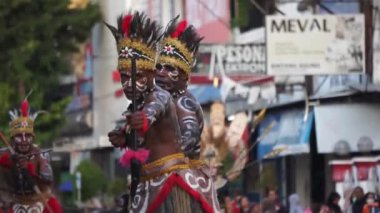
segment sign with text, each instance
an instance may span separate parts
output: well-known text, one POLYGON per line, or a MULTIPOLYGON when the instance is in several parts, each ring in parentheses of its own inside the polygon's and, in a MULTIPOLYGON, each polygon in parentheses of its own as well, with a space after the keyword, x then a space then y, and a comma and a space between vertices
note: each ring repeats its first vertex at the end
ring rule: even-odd
POLYGON ((265 70, 265 44, 261 43, 252 43, 254 44, 234 45, 216 45, 212 47, 213 54, 215 54, 216 67, 219 72, 223 71, 226 75, 241 74, 264 74, 265 70))
POLYGON ((360 15, 321 15, 290 17, 280 16, 266 16, 266 23, 267 59, 267 66, 268 74, 273 75, 300 75, 333 74, 360 73, 364 72, 365 63, 365 54, 364 17, 361 13, 360 15))

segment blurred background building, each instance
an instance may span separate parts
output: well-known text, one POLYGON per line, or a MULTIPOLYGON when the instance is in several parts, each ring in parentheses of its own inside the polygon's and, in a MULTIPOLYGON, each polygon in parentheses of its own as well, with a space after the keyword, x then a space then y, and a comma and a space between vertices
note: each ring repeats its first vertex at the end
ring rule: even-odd
MULTIPOLYGON (((380 145, 377 129, 380 125, 379 111, 380 73, 380 1, 340 0, 148 0, 104 0, 99 2, 104 21, 115 26, 117 16, 126 11, 143 11, 164 26, 177 15, 187 19, 189 23, 194 25, 205 38, 202 43, 197 57, 198 63, 191 78, 189 89, 203 106, 207 121, 209 120, 210 108, 216 101, 224 104, 226 133, 237 113, 244 112, 247 116, 248 136, 238 135, 245 142, 244 149, 249 151, 247 166, 238 180, 237 189, 249 195, 252 200, 259 200, 266 186, 276 186, 284 204, 289 194, 298 193, 304 206, 308 206, 313 202, 323 202, 330 191, 336 190, 343 194, 344 188, 360 183, 364 188, 371 190, 368 181, 368 171, 356 168, 362 168, 358 162, 369 162, 375 166, 374 156, 379 155, 380 145), (356 15, 362 14, 364 21, 361 27, 364 36, 363 71, 351 73, 346 70, 339 74, 326 70, 321 74, 308 74, 268 75, 268 60, 273 56, 268 53, 268 36, 266 32, 266 17, 290 17, 294 18, 325 14, 336 16, 341 14, 356 15), (252 128, 255 116, 261 109, 266 109, 266 115, 261 123, 252 128), (266 129, 273 121, 275 125, 267 133, 266 129), (334 170, 338 166, 346 165, 343 170, 334 170), (359 170, 367 174, 362 177, 357 175, 359 170), (255 144, 259 137, 261 142, 255 144), (344 174, 349 171, 349 176, 344 174)), ((63 87, 74 88, 73 100, 68 106, 66 112, 68 120, 67 126, 62 130, 62 137, 54 142, 55 157, 67 164, 68 172, 73 173, 81 160, 90 158, 99 165, 111 180, 117 177, 126 178, 127 171, 119 166, 118 161, 121 151, 112 147, 108 140, 107 133, 114 128, 122 118, 121 114, 129 104, 120 89, 119 77, 116 69, 117 59, 116 47, 113 36, 100 22, 93 28, 91 39, 88 43, 84 44, 75 64, 73 74, 62 78, 63 87)), ((321 42, 316 40, 309 40, 309 44, 321 42)), ((228 142, 231 150, 235 146, 228 142)))

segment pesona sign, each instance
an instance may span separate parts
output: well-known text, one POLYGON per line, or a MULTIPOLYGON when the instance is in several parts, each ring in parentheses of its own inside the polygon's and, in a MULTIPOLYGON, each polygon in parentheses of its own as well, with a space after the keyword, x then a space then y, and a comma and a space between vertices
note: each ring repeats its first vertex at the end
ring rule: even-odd
MULTIPOLYGON (((211 57, 205 63, 209 62, 209 67, 204 66, 204 64, 200 66, 204 70, 199 70, 200 73, 204 73, 209 72, 209 76, 212 76, 220 74, 231 75, 261 74, 265 74, 265 59, 266 55, 265 50, 265 43, 252 43, 243 45, 239 44, 219 45, 209 45, 205 47, 200 48, 200 53, 201 57, 211 57)), ((200 63, 205 62, 202 58, 200 58, 200 63)))

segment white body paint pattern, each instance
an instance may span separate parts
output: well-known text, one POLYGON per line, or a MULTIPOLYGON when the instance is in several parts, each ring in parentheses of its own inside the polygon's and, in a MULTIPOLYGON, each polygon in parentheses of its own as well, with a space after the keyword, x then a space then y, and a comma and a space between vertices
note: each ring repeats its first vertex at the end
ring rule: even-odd
POLYGON ((42 213, 44 209, 44 207, 42 203, 41 202, 37 202, 31 205, 24 205, 15 203, 12 207, 13 213, 42 213))
MULTIPOLYGON (((215 213, 221 212, 217 198, 217 196, 213 181, 209 174, 209 169, 207 165, 203 165, 197 168, 185 169, 179 170, 165 174, 143 182, 139 183, 135 198, 133 199, 131 213, 140 212, 146 212, 150 205, 156 198, 160 192, 165 183, 170 176, 176 173, 194 190, 201 194, 204 200, 211 206, 215 213)), ((167 165, 175 165, 176 163, 173 164, 173 160, 169 162, 166 162, 166 164, 159 167, 163 168, 167 165)), ((161 168, 155 168, 154 170, 156 171, 161 168)))

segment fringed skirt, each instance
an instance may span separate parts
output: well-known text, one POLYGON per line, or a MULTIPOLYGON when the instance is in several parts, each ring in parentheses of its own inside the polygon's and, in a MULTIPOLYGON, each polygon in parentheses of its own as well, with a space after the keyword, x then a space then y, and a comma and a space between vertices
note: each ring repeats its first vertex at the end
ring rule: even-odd
POLYGON ((215 212, 220 212, 219 206, 216 193, 213 182, 210 176, 208 167, 200 161, 190 161, 181 153, 168 156, 143 166, 142 177, 137 189, 136 194, 132 201, 131 212, 166 213, 172 213, 215 212))

